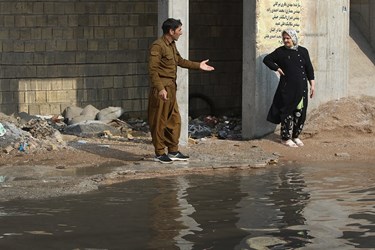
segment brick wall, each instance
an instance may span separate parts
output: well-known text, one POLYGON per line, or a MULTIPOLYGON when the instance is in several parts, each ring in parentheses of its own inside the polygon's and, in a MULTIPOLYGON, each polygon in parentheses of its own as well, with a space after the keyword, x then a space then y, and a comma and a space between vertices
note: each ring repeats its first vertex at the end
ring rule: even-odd
MULTIPOLYGON (((121 106, 132 116, 146 117, 148 88, 147 57, 149 45, 157 36, 160 27, 157 27, 157 0, 114 0, 110 1, 100 0, 93 1, 71 0, 41 0, 15 1, 1 0, 0 5, 0 50, 1 54, 0 77, 0 111, 7 114, 24 111, 33 114, 54 114, 62 112, 67 105, 85 106, 90 103, 100 109, 109 106, 121 106)), ((239 114, 241 110, 242 52, 242 0, 208 0, 204 1, 190 0, 190 59, 199 61, 209 57, 216 70, 208 74, 196 71, 189 71, 190 86, 189 93, 194 94, 199 93, 211 99, 217 112, 239 114)), ((199 112, 207 106, 207 102, 196 99, 190 102, 190 110, 199 112)))
MULTIPOLYGON (((197 94, 206 96, 213 102, 216 113, 227 114, 241 114, 242 92, 242 0, 190 0, 190 25, 189 23, 190 34, 189 55, 190 59, 198 61, 209 58, 211 64, 215 67, 215 71, 210 73, 205 73, 194 71, 189 71, 189 94, 193 96, 197 94)), ((206 101, 201 98, 196 98, 191 100, 189 108, 192 114, 198 115, 206 113, 211 111, 206 101)))
POLYGON ((0 111, 7 114, 24 111, 33 114, 54 114, 59 113, 67 106, 72 104, 83 107, 89 104, 102 108, 109 106, 120 106, 135 116, 144 116, 147 109, 147 96, 149 83, 147 73, 147 53, 149 45, 157 35, 157 1, 153 0, 84 1, 80 0, 44 0, 15 1, 1 0, 0 5, 0 50, 1 54, 0 77, 0 111))

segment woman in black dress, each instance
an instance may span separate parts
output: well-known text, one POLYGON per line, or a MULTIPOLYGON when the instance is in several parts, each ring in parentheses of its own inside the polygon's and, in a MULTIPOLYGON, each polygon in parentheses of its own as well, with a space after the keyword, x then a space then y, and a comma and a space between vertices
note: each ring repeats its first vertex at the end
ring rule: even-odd
POLYGON ((288 29, 282 32, 282 37, 284 45, 278 48, 270 54, 265 57, 263 61, 266 66, 280 74, 280 80, 270 109, 267 117, 267 121, 277 124, 281 123, 281 142, 285 145, 291 147, 296 147, 305 145, 298 137, 302 131, 306 117, 306 113, 308 102, 308 81, 310 85, 310 98, 313 97, 315 89, 314 70, 307 49, 298 45, 298 40, 296 30, 288 29))

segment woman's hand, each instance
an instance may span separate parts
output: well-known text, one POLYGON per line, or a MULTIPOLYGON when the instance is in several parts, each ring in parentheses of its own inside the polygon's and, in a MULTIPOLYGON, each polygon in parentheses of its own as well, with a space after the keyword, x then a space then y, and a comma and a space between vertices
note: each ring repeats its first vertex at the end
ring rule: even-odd
POLYGON ((284 76, 285 75, 282 69, 280 68, 278 68, 277 71, 280 75, 284 76))
POLYGON ((311 80, 309 81, 310 83, 310 97, 311 99, 314 95, 315 91, 315 80, 311 80))

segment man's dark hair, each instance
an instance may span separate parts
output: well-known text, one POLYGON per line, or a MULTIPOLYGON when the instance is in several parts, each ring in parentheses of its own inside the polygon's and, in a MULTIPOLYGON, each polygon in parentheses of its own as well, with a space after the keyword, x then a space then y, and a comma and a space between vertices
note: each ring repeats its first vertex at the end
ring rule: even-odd
POLYGON ((167 34, 171 28, 174 32, 178 27, 182 26, 182 24, 180 20, 178 19, 169 18, 163 22, 162 26, 163 34, 167 34))

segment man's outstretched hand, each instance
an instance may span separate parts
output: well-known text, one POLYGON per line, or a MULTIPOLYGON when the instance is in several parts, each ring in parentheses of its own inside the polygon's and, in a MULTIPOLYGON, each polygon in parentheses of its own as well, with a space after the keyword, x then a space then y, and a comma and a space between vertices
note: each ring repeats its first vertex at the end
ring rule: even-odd
POLYGON ((205 60, 201 62, 200 63, 200 69, 206 71, 213 71, 214 69, 215 68, 211 66, 206 63, 210 60, 206 59, 208 60, 205 60))

